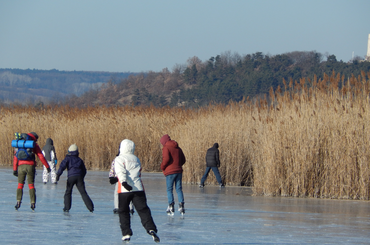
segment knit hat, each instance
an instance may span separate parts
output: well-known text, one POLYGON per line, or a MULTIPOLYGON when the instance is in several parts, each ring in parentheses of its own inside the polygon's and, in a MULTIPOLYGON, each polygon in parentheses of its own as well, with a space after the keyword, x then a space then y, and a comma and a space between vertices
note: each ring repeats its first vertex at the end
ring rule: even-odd
POLYGON ((171 140, 169 135, 167 134, 163 136, 162 136, 160 140, 160 143, 164 146, 166 143, 167 142, 170 140, 171 140))
POLYGON ((73 152, 78 150, 78 148, 76 144, 73 144, 69 147, 68 152, 73 152))
POLYGON ((36 139, 37 140, 39 138, 37 134, 38 133, 32 132, 29 133, 32 134, 36 139))

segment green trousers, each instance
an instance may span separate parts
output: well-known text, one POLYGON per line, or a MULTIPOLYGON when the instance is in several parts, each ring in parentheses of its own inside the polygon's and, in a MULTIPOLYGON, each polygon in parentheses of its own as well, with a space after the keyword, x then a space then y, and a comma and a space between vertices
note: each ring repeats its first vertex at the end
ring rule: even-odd
POLYGON ((25 165, 19 165, 18 168, 18 185, 16 197, 17 198, 17 202, 21 202, 22 201, 23 191, 23 187, 25 183, 26 177, 29 188, 29 190, 30 200, 31 204, 36 202, 36 191, 34 187, 35 175, 35 166, 33 165, 29 165, 23 164, 25 165))

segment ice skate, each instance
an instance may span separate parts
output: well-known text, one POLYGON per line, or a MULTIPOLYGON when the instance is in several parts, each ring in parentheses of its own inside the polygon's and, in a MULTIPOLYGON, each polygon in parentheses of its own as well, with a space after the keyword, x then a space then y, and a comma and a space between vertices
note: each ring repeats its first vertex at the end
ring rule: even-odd
POLYGON ((204 188, 204 184, 200 184, 199 187, 200 188, 204 188))
POLYGON ((122 241, 127 242, 129 242, 131 237, 130 235, 126 235, 122 237, 122 241))
POLYGON ((15 209, 18 210, 20 208, 21 204, 21 202, 17 202, 15 206, 15 209))
POLYGON ((29 207, 33 210, 35 210, 35 203, 31 203, 31 207, 29 207))
POLYGON ((179 207, 178 210, 182 216, 183 214, 184 216, 185 212, 184 203, 179 203, 179 207))
POLYGON ((166 211, 168 215, 174 215, 174 203, 170 203, 172 204, 168 204, 170 205, 168 206, 166 211))
POLYGON ((148 233, 150 234, 155 242, 158 243, 160 242, 160 239, 154 230, 150 230, 148 233))

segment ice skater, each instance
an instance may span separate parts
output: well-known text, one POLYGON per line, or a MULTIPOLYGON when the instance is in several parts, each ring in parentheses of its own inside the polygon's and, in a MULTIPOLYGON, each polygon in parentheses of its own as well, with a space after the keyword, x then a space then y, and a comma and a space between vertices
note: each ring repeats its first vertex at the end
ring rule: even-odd
POLYGON ((120 144, 119 155, 114 160, 115 164, 114 168, 119 182, 118 188, 119 206, 118 215, 119 213, 120 227, 123 235, 122 240, 125 241, 130 241, 131 237, 133 233, 131 229, 130 214, 130 202, 132 202, 141 220, 143 226, 149 235, 151 235, 155 242, 161 241, 157 235, 157 228, 153 220, 150 209, 147 204, 147 201, 143 185, 141 179, 141 163, 138 157, 134 155, 135 145, 133 141, 125 139, 120 144))
MULTIPOLYGON (((109 181, 111 185, 115 185, 114 194, 114 207, 113 212, 114 214, 118 214, 118 207, 119 209, 118 202, 118 185, 120 185, 120 183, 118 183, 118 179, 115 172, 115 160, 113 160, 111 166, 109 173, 109 181)), ((130 212, 132 216, 135 212, 134 209, 132 202, 130 202, 130 212)), ((118 153, 115 157, 119 156, 120 151, 118 151, 118 153)))
POLYGON ((42 150, 42 152, 49 165, 51 170, 50 174, 45 166, 43 166, 43 183, 46 184, 49 180, 49 175, 51 180, 51 181, 53 184, 57 184, 56 177, 56 172, 57 158, 55 150, 53 143, 53 141, 51 138, 47 138, 45 145, 42 150))
POLYGON ((186 213, 185 212, 184 203, 184 197, 182 189, 182 176, 183 170, 182 166, 185 164, 186 160, 185 156, 182 150, 178 145, 176 141, 172 140, 168 134, 161 137, 160 142, 163 146, 162 151, 162 158, 161 169, 166 178, 167 193, 168 199, 168 206, 166 212, 170 215, 174 215, 174 204, 173 188, 174 184, 177 194, 179 203, 179 207, 178 211, 182 214, 186 213))
POLYGON ((221 187, 224 187, 224 184, 222 183, 222 179, 218 168, 220 167, 219 152, 219 145, 220 144, 216 143, 212 146, 214 147, 209 148, 206 153, 206 169, 204 174, 202 178, 201 177, 201 182, 199 186, 201 188, 205 187, 204 186, 204 183, 206 180, 211 169, 214 172, 216 179, 221 187))
POLYGON ((35 178, 35 168, 36 166, 35 155, 37 155, 39 159, 46 168, 49 173, 51 171, 50 167, 41 150, 39 146, 36 142, 37 142, 38 136, 35 132, 32 132, 27 135, 29 139, 35 142, 33 148, 29 148, 27 153, 24 158, 19 154, 16 153, 22 149, 16 148, 13 160, 13 175, 18 177, 18 185, 16 195, 17 202, 14 209, 18 210, 20 208, 22 200, 23 194, 23 188, 25 183, 26 177, 28 183, 31 206, 31 209, 34 210, 36 206, 36 192, 34 184, 35 178))
POLYGON ((72 192, 74 185, 76 185, 88 210, 93 213, 94 209, 94 205, 92 201, 86 191, 85 186, 84 179, 87 173, 85 165, 83 161, 79 156, 78 148, 76 144, 72 144, 68 149, 68 153, 64 159, 61 163, 59 168, 57 174, 56 180, 59 181, 59 179, 65 169, 69 170, 68 171, 68 175, 65 194, 64 197, 64 206, 63 211, 68 213, 71 208, 72 202, 72 192))

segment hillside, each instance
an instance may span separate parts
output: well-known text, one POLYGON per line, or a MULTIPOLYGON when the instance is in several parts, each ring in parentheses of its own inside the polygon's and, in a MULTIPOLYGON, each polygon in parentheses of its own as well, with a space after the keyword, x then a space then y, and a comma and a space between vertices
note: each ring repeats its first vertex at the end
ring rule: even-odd
POLYGON ((127 77, 132 73, 89 72, 83 71, 69 71, 47 70, 25 69, 27 70, 17 69, 0 69, 0 101, 6 104, 14 103, 25 104, 33 104, 41 101, 45 103, 56 102, 63 100, 68 95, 74 95, 78 96, 92 89, 98 89, 101 85, 110 81, 116 82, 127 77))
POLYGON ((355 60, 348 63, 337 61, 335 55, 323 55, 314 51, 306 52, 296 52, 270 56, 259 52, 242 56, 238 54, 224 53, 203 61, 196 57, 189 58, 186 65, 176 65, 171 72, 167 68, 159 72, 153 72, 131 75, 117 83, 106 83, 97 90, 91 90, 81 95, 68 98, 64 103, 75 107, 98 106, 120 106, 129 105, 138 106, 143 105, 147 106, 152 105, 157 107, 170 106, 183 106, 191 108, 207 105, 211 103, 217 103, 226 104, 230 101, 240 101, 244 98, 250 98, 267 95, 271 87, 274 89, 287 87, 289 83, 295 84, 304 77, 312 80, 316 77, 321 80, 325 74, 330 74, 334 71, 342 74, 342 80, 359 76, 362 70, 366 73, 370 71, 370 62, 355 60))
POLYGON ((175 65, 171 71, 166 68, 159 72, 135 73, 120 73, 98 72, 43 70, 0 69, 0 101, 4 104, 12 104, 17 103, 30 105, 45 104, 51 104, 68 105, 73 107, 143 105, 148 106, 152 105, 158 107, 169 106, 173 107, 180 106, 191 108, 217 103, 226 104, 230 101, 240 101, 244 98, 253 98, 266 95, 270 89, 284 88, 287 84, 299 82, 302 78, 314 79, 314 77, 322 79, 325 74, 330 74, 334 71, 343 75, 342 79, 359 76, 362 70, 366 73, 370 71, 370 62, 363 61, 358 58, 350 62, 337 61, 335 55, 325 55, 312 51, 297 51, 271 56, 259 52, 242 56, 236 53, 226 52, 203 61, 195 56, 187 60, 186 64, 180 65, 175 65))

